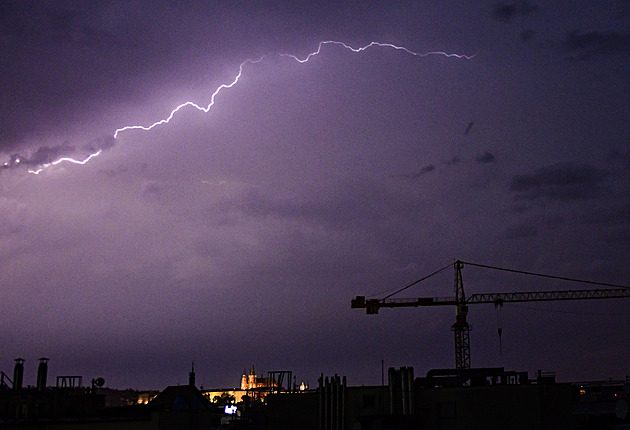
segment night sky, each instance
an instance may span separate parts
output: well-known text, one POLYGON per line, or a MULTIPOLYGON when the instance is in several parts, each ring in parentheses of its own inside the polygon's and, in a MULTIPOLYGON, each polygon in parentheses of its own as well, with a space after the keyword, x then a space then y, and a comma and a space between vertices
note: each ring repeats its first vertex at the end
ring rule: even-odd
MULTIPOLYGON (((438 1, 418 2, 166 2, 121 0, 102 2, 1 1, 0 10, 0 370, 12 376, 13 358, 25 358, 25 384, 35 384, 38 357, 49 357, 49 384, 58 374, 105 378, 108 387, 147 389, 185 383, 193 360, 199 384, 207 388, 238 386, 243 369, 255 364, 257 371, 286 370, 315 387, 319 373, 347 375, 349 385, 381 384, 381 366, 413 366, 418 376, 433 368, 454 368, 453 307, 384 309, 376 316, 349 307, 355 295, 382 297, 457 260, 625 285, 630 284, 630 1, 491 2, 438 1), (187 100, 207 108, 218 87, 233 83, 242 65, 240 80, 217 94, 208 113, 185 106, 166 125, 113 133, 126 126, 151 126, 187 100), (102 150, 82 166, 65 161, 44 167, 65 157, 81 160, 102 150)), ((470 306, 472 366, 550 372, 563 381, 623 378, 630 373, 629 299, 576 302, 506 304, 499 314, 491 304, 470 306), (501 349, 496 328, 503 328, 501 349)), ((586 288, 586 286, 464 266, 463 276, 466 293, 586 288)), ((452 296, 454 274, 450 268, 395 297, 452 296)))

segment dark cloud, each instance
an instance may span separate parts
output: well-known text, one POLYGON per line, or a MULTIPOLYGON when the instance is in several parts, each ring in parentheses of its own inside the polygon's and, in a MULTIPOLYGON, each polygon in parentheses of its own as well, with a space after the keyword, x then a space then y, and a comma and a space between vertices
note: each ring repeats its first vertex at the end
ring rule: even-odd
MULTIPOLYGON (((273 2, 184 2, 111 0, 107 2, 4 0, 0 2, 0 160, 36 165, 67 157, 84 160, 92 152, 112 148, 82 167, 63 163, 29 176, 25 167, 3 170, 0 182, 0 275, 3 285, 4 371, 19 357, 51 356, 55 374, 103 375, 111 386, 161 388, 186 378, 191 358, 199 365, 198 378, 211 387, 238 383, 243 365, 292 369, 296 375, 343 374, 354 384, 381 383, 373 363, 419 366, 419 373, 452 365, 450 337, 432 334, 441 317, 416 310, 383 312, 373 319, 349 308, 351 296, 395 289, 459 258, 544 273, 558 273, 551 266, 575 268, 575 277, 594 279, 595 261, 611 256, 604 278, 628 280, 627 156, 628 80, 616 72, 606 82, 589 80, 594 67, 569 67, 557 58, 568 54, 543 41, 560 40, 573 28, 625 32, 607 6, 593 1, 573 6, 586 14, 545 7, 543 20, 522 0, 494 0, 481 8, 475 3, 376 2, 369 8, 350 2, 273 2), (205 105, 218 85, 232 82, 242 61, 275 51, 305 56, 330 38, 359 47, 378 39, 421 52, 433 50, 477 55, 471 59, 412 56, 403 51, 375 47, 356 53, 332 44, 306 64, 282 56, 246 66, 239 84, 221 93, 208 115, 184 109, 166 126, 121 134, 119 143, 111 135, 117 127, 157 122, 187 99, 205 105), (617 147, 616 160, 596 166, 611 169, 606 181, 586 167, 617 147), (548 201, 568 195, 600 197, 568 206, 548 201), (569 150, 575 165, 540 168, 569 150), (418 362, 418 342, 434 345, 431 355, 418 362), (265 340, 270 334, 288 340, 279 346, 265 340), (136 365, 152 351, 151 363, 145 370, 136 365), (587 175, 585 186, 568 173, 587 175), (489 15, 496 1, 496 19, 489 15)), ((481 366, 501 362, 513 370, 545 368, 569 380, 626 375, 627 348, 619 348, 604 361, 587 360, 578 352, 589 348, 590 333, 608 331, 596 323, 583 330, 584 344, 556 336, 550 349, 519 340, 518 358, 491 356, 480 338, 474 361, 481 366), (576 357, 572 369, 554 359, 560 354, 576 357)), ((440 297, 452 291, 452 273, 442 280, 408 293, 440 297)), ((598 74, 629 68, 625 56, 597 65, 598 74)), ((520 285, 478 278, 471 267, 470 286, 483 282, 510 291, 520 285)), ((628 324, 617 324, 606 341, 628 337, 628 324)), ((574 326, 559 319, 554 325, 563 334, 574 326)))
POLYGON ((526 212, 531 209, 531 205, 517 204, 512 209, 513 212, 517 214, 521 214, 526 212))
POLYGON ((606 239, 611 243, 615 243, 616 246, 622 247, 626 247, 630 246, 630 229, 625 226, 611 232, 606 235, 606 239))
POLYGON ((419 177, 427 173, 434 171, 436 168, 436 166, 432 164, 428 164, 430 165, 425 166, 421 169, 419 171, 407 174, 403 174, 402 176, 407 179, 414 179, 419 177))
POLYGON ((422 174, 434 171, 436 169, 435 165, 431 164, 422 168, 420 172, 422 174))
POLYGON ((625 226, 630 225, 630 202, 622 205, 613 207, 612 208, 608 207, 605 210, 601 209, 595 211, 583 217, 583 220, 589 224, 616 225, 625 226))
POLYGON ((113 135, 105 135, 98 138, 94 139, 87 144, 83 146, 83 149, 91 153, 95 152, 99 150, 106 150, 114 146, 116 141, 113 135))
POLYGON ((553 228, 566 224, 566 218, 560 215, 549 216, 545 221, 545 226, 553 228))
POLYGON ((530 175, 516 175, 511 179, 510 190, 516 193, 516 198, 520 199, 533 200, 541 198, 547 198, 555 200, 585 199, 595 197, 601 193, 604 180, 610 175, 609 171, 596 168, 587 164, 578 165, 571 163, 560 163, 540 168, 530 175))
POLYGON ((21 41, 39 44, 61 44, 76 43, 93 47, 99 45, 104 47, 118 42, 113 34, 89 24, 89 17, 84 15, 80 11, 63 8, 56 9, 49 7, 44 3, 36 2, 4 2, 0 11, 2 27, 1 36, 9 40, 15 38, 21 41))
POLYGON ((534 37, 535 33, 535 31, 530 29, 522 30, 520 36, 521 42, 525 43, 529 41, 534 37))
MULTIPOLYGON (((141 24, 121 33, 119 20, 113 18, 115 5, 111 4, 87 5, 79 2, 51 3, 32 1, 5 1, 0 12, 0 90, 0 114, 3 118, 3 123, 0 127, 0 150, 6 152, 19 151, 35 139, 48 139, 52 129, 57 133, 62 132, 69 118, 96 118, 100 110, 110 100, 121 99, 121 94, 141 86, 133 79, 135 71, 147 64, 145 59, 137 54, 137 45, 141 24), (117 60, 125 62, 125 67, 121 67, 117 60)), ((125 15, 120 20, 131 19, 125 15)))
POLYGON ((160 194, 162 190, 162 187, 158 182, 154 181, 147 181, 142 187, 142 191, 143 195, 148 196, 160 194))
POLYGON ((620 33, 615 31, 603 32, 598 31, 586 32, 581 32, 574 30, 568 34, 564 43, 564 49, 570 53, 570 58, 576 60, 582 60, 594 57, 604 56, 625 55, 630 53, 630 33, 620 33))
POLYGON ((297 221, 303 223, 312 223, 334 229, 346 229, 350 227, 363 224, 368 221, 380 219, 382 210, 374 206, 373 201, 384 201, 388 198, 374 186, 353 184, 338 185, 336 193, 328 193, 324 196, 314 195, 297 199, 279 196, 272 193, 268 193, 256 188, 249 188, 240 193, 233 199, 227 199, 221 202, 221 209, 218 214, 221 221, 242 215, 254 219, 273 219, 287 221, 297 221))
POLYGON ((496 159, 494 155, 487 151, 482 154, 481 154, 476 157, 476 161, 483 164, 492 163, 496 161, 496 159))
POLYGON ((607 160, 613 162, 620 162, 626 169, 630 169, 630 152, 624 152, 617 150, 611 150, 607 155, 607 160))
POLYGON ((249 189, 237 200, 227 203, 234 210, 256 218, 264 218, 268 217, 284 219, 316 219, 322 217, 321 213, 324 207, 316 202, 288 200, 275 196, 266 195, 266 194, 257 189, 249 189))
POLYGON ((50 163, 74 151, 75 147, 65 142, 64 144, 52 146, 43 146, 39 147, 29 155, 18 154, 16 153, 11 155, 9 164, 4 167, 29 166, 39 166, 43 164, 50 163))
POLYGON ((82 151, 77 151, 75 146, 66 142, 60 145, 48 146, 41 146, 29 153, 14 153, 9 156, 9 160, 4 163, 2 167, 4 169, 23 166, 27 167, 40 166, 54 162, 65 157, 82 159, 98 151, 109 149, 115 144, 115 140, 113 136, 106 135, 95 139, 82 146, 82 151), (81 152, 80 156, 75 154, 81 152))
POLYGON ((508 227, 505 231, 503 236, 507 239, 518 239, 522 238, 535 237, 537 234, 537 230, 533 225, 525 224, 519 224, 519 225, 508 227))
POLYGON ((523 1, 518 3, 511 4, 505 3, 499 3, 495 5, 492 9, 491 14, 494 20, 505 22, 509 22, 517 16, 525 16, 537 11, 538 7, 523 1))

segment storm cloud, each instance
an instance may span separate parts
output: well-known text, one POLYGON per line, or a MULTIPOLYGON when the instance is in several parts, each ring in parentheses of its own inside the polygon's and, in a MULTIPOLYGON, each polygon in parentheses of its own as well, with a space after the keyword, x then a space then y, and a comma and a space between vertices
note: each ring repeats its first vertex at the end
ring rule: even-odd
MULTIPOLYGON (((109 386, 157 389, 187 381, 191 359, 203 387, 238 387, 243 367, 289 369, 312 386, 321 373, 346 375, 350 384, 380 384, 381 366, 413 366, 416 374, 453 366, 452 309, 389 309, 371 317, 349 306, 355 295, 383 296, 457 260, 624 284, 630 278, 628 237, 630 112, 627 97, 629 90, 626 32, 617 13, 600 2, 585 0, 543 9, 529 2, 470 3, 462 2, 312 2, 188 2, 111 0, 106 2, 6 0, 0 3, 0 161, 0 270, 3 293, 1 370, 8 374, 18 356, 26 359, 25 385, 35 381, 37 357, 50 357, 50 374, 103 376, 109 386), (152 130, 130 129, 112 136, 118 128, 158 123, 187 100, 206 107, 214 96, 214 106, 206 113, 186 107, 152 130), (562 56, 610 58, 615 61, 562 61, 562 56), (101 150, 84 164, 53 162, 67 156, 81 161, 101 150), (234 81, 244 63, 238 83, 213 96, 217 88, 234 81)), ((470 317, 476 332, 472 348, 474 366, 524 371, 555 371, 559 380, 605 379, 630 374, 627 362, 630 322, 607 318, 627 303, 563 303, 566 312, 533 319, 538 307, 510 309, 510 319, 531 323, 507 339, 501 356, 487 338, 497 331, 494 313, 480 310, 470 317), (592 335, 613 346, 611 353, 594 359, 581 352, 595 348, 592 335), (607 317, 585 316, 586 309, 607 317)), ((469 294, 488 290, 523 291, 540 287, 520 278, 502 278, 466 266, 464 277, 469 294)), ((453 273, 445 270, 444 277, 405 291, 410 296, 444 297, 453 294, 453 273)))
POLYGON ((598 31, 583 32, 575 30, 567 34, 564 44, 564 49, 571 54, 570 58, 577 60, 584 60, 595 57, 601 57, 623 55, 630 53, 630 34, 613 31, 604 32, 598 31))
POLYGON ((432 172, 436 169, 436 165, 430 164, 423 167, 418 171, 415 172, 402 175, 404 178, 411 179, 415 179, 420 177, 428 173, 432 172))
POLYGON ((477 156, 475 159, 478 163, 486 164, 495 162, 496 160, 495 156, 491 153, 487 151, 477 156))
POLYGON ((588 164, 559 163, 539 168, 533 174, 525 175, 516 175, 511 179, 510 190, 515 193, 516 199, 533 200, 547 198, 553 200, 566 200, 589 199, 599 196, 604 190, 605 181, 611 173, 607 170, 600 169, 588 164))
POLYGON ((492 8, 491 15, 496 21, 508 22, 512 21, 515 17, 528 15, 537 11, 538 11, 538 7, 527 2, 522 1, 515 3, 497 3, 492 8))

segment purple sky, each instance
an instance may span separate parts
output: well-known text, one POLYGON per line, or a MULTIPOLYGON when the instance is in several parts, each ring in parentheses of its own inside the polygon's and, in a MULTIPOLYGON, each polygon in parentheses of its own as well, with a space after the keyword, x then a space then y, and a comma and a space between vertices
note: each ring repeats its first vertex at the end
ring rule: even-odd
MULTIPOLYGON (((238 386, 242 369, 255 363, 258 371, 292 369, 297 378, 315 385, 319 373, 348 375, 350 384, 380 384, 382 359, 386 366, 414 366, 417 374, 454 365, 453 308, 385 309, 375 317, 349 307, 353 295, 382 296, 457 260, 628 285, 630 272, 630 1, 559 1, 552 10, 543 2, 263 2, 124 2, 0 2, 0 220, 0 331, 0 370, 11 375, 14 358, 25 357, 25 383, 34 385, 38 357, 50 357, 50 384, 56 375, 103 376, 110 387, 157 388, 185 382, 192 359, 203 387, 238 386), (149 125, 167 117, 173 108, 189 100, 206 107, 215 89, 234 80, 243 61, 267 55, 261 62, 245 64, 239 83, 219 93, 209 114, 185 107, 169 123, 149 130, 114 131, 128 125, 149 125), (433 55, 422 57, 378 45, 358 53, 330 43, 304 64, 280 53, 306 58, 324 40, 341 41, 357 49, 375 41, 403 46, 416 53, 435 51, 475 56, 471 59, 433 55), (83 166, 62 162, 33 175, 27 172, 64 157, 83 159, 101 148, 101 153, 83 166)), ((497 334, 498 318, 493 305, 470 306, 472 366, 500 366, 519 371, 555 371, 559 380, 621 378, 630 373, 628 300, 507 305, 501 310, 502 355, 497 334)), ((581 288, 585 286, 500 273, 467 266, 463 273, 466 293, 581 288)), ((453 295, 453 273, 449 270, 402 293, 401 297, 453 295)))

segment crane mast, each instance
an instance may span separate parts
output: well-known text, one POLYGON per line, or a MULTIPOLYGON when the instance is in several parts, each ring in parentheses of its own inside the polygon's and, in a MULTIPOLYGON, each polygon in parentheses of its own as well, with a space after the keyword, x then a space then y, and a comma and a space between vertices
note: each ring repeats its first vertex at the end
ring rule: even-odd
POLYGON ((458 260, 455 264, 455 284, 456 318, 455 322, 452 326, 455 338, 455 347, 456 369, 468 369, 471 367, 470 360, 470 339, 469 337, 470 327, 467 321, 468 307, 465 295, 461 270, 463 264, 458 260))
MULTIPOLYGON (((454 333, 455 341, 455 353, 456 369, 471 369, 469 332, 471 328, 467 320, 468 310, 468 304, 492 304, 499 306, 509 302, 567 301, 572 300, 603 299, 630 298, 630 287, 548 276, 552 278, 569 280, 600 285, 609 285, 616 288, 607 288, 543 291, 521 292, 486 293, 473 294, 467 298, 465 294, 461 270, 465 264, 459 260, 454 263, 455 274, 454 289, 454 297, 441 298, 437 297, 428 297, 401 299, 368 299, 364 296, 356 296, 351 302, 351 308, 365 308, 367 314, 377 314, 380 308, 387 307, 391 308, 402 307, 435 306, 456 306, 456 317, 451 329, 454 333)), ((477 265, 483 268, 487 266, 477 265)), ((539 276, 547 275, 532 274, 539 276)), ((500 269, 514 272, 506 269, 500 269)))

